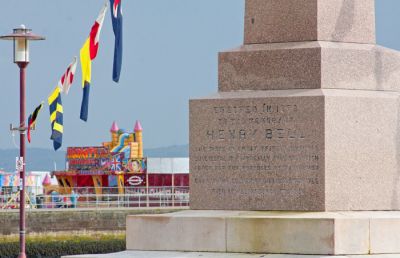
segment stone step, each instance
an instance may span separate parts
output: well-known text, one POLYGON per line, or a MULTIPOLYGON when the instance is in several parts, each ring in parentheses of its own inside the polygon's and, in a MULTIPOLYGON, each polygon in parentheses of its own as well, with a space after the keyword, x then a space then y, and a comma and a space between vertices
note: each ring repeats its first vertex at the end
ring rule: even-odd
POLYGON ((292 254, 317 255, 350 255, 389 254, 400 253, 400 212, 288 212, 196 211, 190 210, 170 214, 127 216, 127 249, 141 251, 178 251, 201 252, 251 253, 292 254))

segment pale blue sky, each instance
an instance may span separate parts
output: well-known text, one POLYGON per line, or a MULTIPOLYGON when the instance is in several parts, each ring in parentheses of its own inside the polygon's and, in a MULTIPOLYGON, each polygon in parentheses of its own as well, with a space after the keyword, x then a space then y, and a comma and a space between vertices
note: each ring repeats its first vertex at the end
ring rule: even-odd
MULTIPOLYGON (((124 22, 124 61, 120 84, 114 84, 111 78, 114 37, 111 26, 110 13, 107 14, 102 32, 99 54, 92 67, 92 82, 89 118, 87 124, 79 120, 79 113, 82 94, 80 82, 81 77, 80 66, 77 70, 76 80, 68 96, 63 96, 64 110, 64 136, 63 149, 68 146, 98 145, 109 139, 108 130, 115 119, 121 128, 132 130, 136 119, 141 120, 144 130, 145 147, 149 148, 188 143, 188 98, 209 95, 217 90, 217 55, 218 51, 235 47, 243 42, 243 24, 244 0, 124 0, 123 4, 124 22)), ((1 2, 0 34, 7 34, 15 27, 23 23, 37 33, 47 37, 47 41, 32 43, 31 48, 31 63, 28 68, 27 103, 27 113, 31 112, 40 101, 45 100, 74 56, 78 54, 104 1, 100 0, 71 0, 65 1, 43 0, 28 0, 6 1, 1 2)), ((10 42, 0 42, 0 68, 1 84, 0 108, 2 112, 0 123, 0 148, 12 148, 13 144, 8 128, 10 122, 18 123, 18 69, 12 62, 12 46, 10 42)), ((400 50, 400 0, 377 0, 377 36, 379 44, 400 50)), ((52 143, 49 139, 50 131, 48 107, 40 115, 37 128, 32 137, 34 142, 29 147, 52 148, 52 143)))

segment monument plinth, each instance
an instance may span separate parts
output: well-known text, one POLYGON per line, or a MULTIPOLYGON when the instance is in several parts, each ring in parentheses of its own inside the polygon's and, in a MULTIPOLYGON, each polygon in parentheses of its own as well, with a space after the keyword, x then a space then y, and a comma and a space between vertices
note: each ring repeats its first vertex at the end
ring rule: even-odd
POLYGON ((345 254, 365 255, 370 254, 400 253, 400 121, 400 53, 375 45, 374 0, 246 0, 245 43, 239 48, 219 54, 219 93, 203 98, 190 100, 190 211, 160 216, 134 216, 127 219, 127 248, 135 250, 162 250, 334 255, 345 254))
POLYGON ((219 92, 211 97, 190 100, 190 139, 191 209, 230 210, 337 211, 362 210, 399 210, 400 206, 398 147, 400 143, 398 128, 399 123, 400 53, 375 45, 374 0, 246 0, 245 44, 238 49, 219 53, 219 92))

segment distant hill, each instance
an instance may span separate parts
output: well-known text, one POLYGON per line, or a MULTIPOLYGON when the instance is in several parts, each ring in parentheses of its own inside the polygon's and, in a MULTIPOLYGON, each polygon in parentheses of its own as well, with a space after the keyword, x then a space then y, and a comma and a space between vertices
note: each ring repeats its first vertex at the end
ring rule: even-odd
MULTIPOLYGON (((26 152, 26 161, 27 165, 26 170, 29 171, 47 171, 54 170, 56 164, 57 169, 65 169, 65 151, 56 151, 49 149, 33 148, 29 148, 26 152)), ((15 170, 15 158, 19 156, 19 149, 0 149, 0 169, 6 171, 11 172, 15 170)))
MULTIPOLYGON (((56 152, 50 149, 34 148, 28 148, 27 151, 27 155, 26 159, 27 161, 27 171, 51 171, 55 169, 55 165, 57 170, 65 170, 65 151, 58 151, 56 152)), ((147 149, 144 150, 144 155, 148 157, 189 157, 189 145, 180 145, 178 146, 173 146, 157 148, 147 149)), ((0 149, 0 170, 4 170, 10 172, 15 170, 15 159, 19 154, 19 149, 0 149)))
POLYGON ((145 149, 144 151, 144 155, 148 157, 189 157, 189 145, 180 145, 176 146, 173 146, 157 148, 149 149, 145 149))

